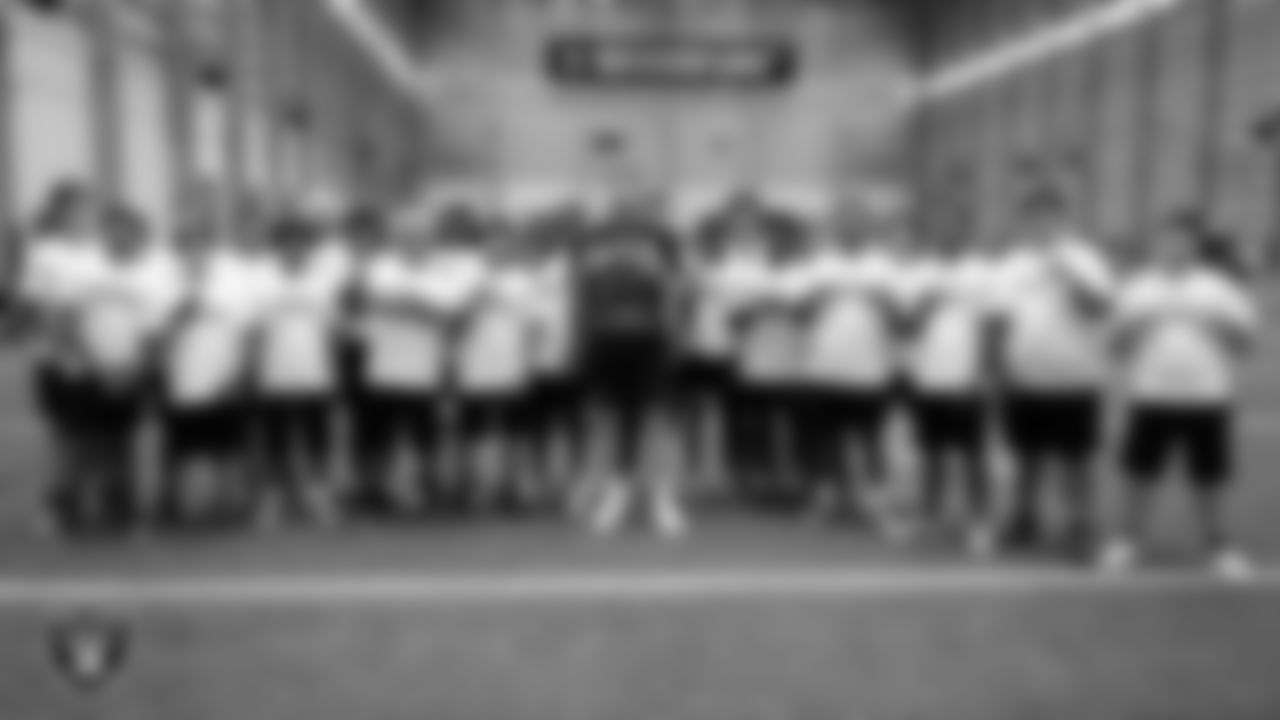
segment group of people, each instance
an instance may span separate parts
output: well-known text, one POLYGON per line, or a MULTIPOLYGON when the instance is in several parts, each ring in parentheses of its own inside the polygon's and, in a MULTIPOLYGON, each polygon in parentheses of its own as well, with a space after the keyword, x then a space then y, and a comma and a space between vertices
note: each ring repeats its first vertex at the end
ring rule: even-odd
POLYGON ((619 202, 603 211, 565 202, 517 218, 484 201, 443 202, 431 212, 284 213, 261 232, 188 222, 173 239, 152 237, 137 216, 70 185, 56 193, 31 233, 9 309, 36 344, 38 404, 54 442, 53 516, 72 533, 250 523, 566 511, 608 534, 642 510, 663 535, 687 533, 689 496, 712 487, 754 509, 858 520, 896 538, 926 534, 956 538, 973 553, 1045 548, 1087 553, 1115 571, 1141 560, 1151 493, 1169 474, 1183 477, 1197 499, 1199 530, 1216 570, 1238 578, 1250 567, 1229 536, 1221 499, 1233 478, 1234 382, 1260 321, 1247 285, 1219 259, 1212 233, 1190 213, 1168 219, 1137 267, 1120 269, 1072 220, 1063 197, 1048 190, 1028 194, 1007 243, 960 236, 917 237, 906 206, 851 202, 822 217, 786 210, 762 195, 733 195, 689 222, 674 223, 660 202, 619 202), (1100 478, 1125 477, 1122 517, 1102 523, 1096 497, 1100 478), (913 475, 908 503, 897 490, 913 475))

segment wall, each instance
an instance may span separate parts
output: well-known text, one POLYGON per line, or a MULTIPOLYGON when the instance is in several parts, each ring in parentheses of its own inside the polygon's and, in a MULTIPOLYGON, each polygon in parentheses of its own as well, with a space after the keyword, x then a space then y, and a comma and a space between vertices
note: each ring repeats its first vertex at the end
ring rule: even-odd
MULTIPOLYGON (((1140 246, 1151 239, 1153 223, 1178 207, 1203 206, 1243 243, 1248 253, 1262 253, 1276 232, 1272 208, 1277 197, 1277 153, 1258 142, 1255 125, 1280 104, 1280 87, 1272 80, 1280 66, 1280 3, 1252 0, 1188 1, 1160 16, 930 106, 926 114, 936 133, 926 172, 932 193, 948 186, 950 178, 966 174, 979 178, 974 202, 978 240, 998 238, 1008 233, 1016 197, 1025 184, 1018 178, 1017 158, 1034 146, 1038 156, 1056 160, 1062 184, 1070 189, 1083 215, 1105 239, 1140 246), (1215 4, 1225 13, 1226 62, 1221 82, 1213 82, 1207 61, 1215 4)), ((942 67, 966 52, 978 52, 1017 34, 1010 15, 986 10, 1000 19, 995 30, 976 28, 984 7, 997 0, 980 0, 945 20, 946 43, 957 55, 937 61, 942 67)), ((1039 1, 1044 16, 1030 27, 1052 22, 1053 15, 1088 6, 1093 0, 1075 0, 1073 9, 1039 1)))
POLYGON ((441 173, 574 184, 710 184, 741 180, 789 183, 826 183, 851 173, 857 165, 882 165, 897 150, 896 135, 901 126, 893 101, 908 79, 906 62, 887 22, 867 3, 757 3, 755 13, 730 12, 741 3, 682 3, 686 14, 664 20, 686 32, 734 34, 768 31, 792 36, 803 50, 804 73, 794 87, 775 93, 678 93, 587 90, 557 87, 544 75, 540 56, 548 36, 565 30, 632 33, 654 18, 627 15, 625 3, 598 3, 593 13, 574 2, 484 4, 491 10, 462 16, 427 52, 425 85, 433 100, 432 144, 444 152, 441 173), (631 150, 623 159, 601 157, 592 140, 603 128, 623 134, 631 150))
POLYGON ((157 228, 171 227, 184 176, 225 190, 241 184, 264 200, 298 198, 317 188, 393 190, 388 158, 405 145, 405 138, 385 133, 384 117, 414 118, 416 109, 384 80, 365 55, 315 0, 113 0, 107 5, 89 5, 100 0, 69 0, 49 13, 23 1, 0 4, 0 24, 11 95, 0 104, 9 114, 8 163, 0 168, 9 177, 12 197, 0 198, 7 222, 26 222, 54 184, 65 179, 91 180, 104 172, 100 141, 113 145, 119 166, 111 168, 119 198, 141 210, 157 228), (91 55, 89 8, 107 9, 115 62, 106 64, 91 55), (185 7, 187 42, 173 42, 163 11, 185 7), (108 107, 116 109, 116 136, 105 139, 96 118, 108 107), (378 146, 373 163, 356 163, 357 147, 372 143, 378 146), (206 82, 200 68, 221 65, 225 82, 206 82), (300 113, 308 119, 307 133, 298 131, 288 119, 300 113), (231 129, 233 107, 243 121, 239 141, 231 129), (114 88, 113 103, 100 105, 103 87, 114 88), (185 126, 185 142, 175 144, 174 123, 185 126), (173 77, 178 77, 187 89, 175 97, 173 77), (175 99, 186 98, 184 113, 175 114, 175 99), (116 68, 108 79, 101 74, 104 64, 116 68), (175 50, 184 46, 187 63, 175 50), (346 104, 332 101, 347 95, 346 104))

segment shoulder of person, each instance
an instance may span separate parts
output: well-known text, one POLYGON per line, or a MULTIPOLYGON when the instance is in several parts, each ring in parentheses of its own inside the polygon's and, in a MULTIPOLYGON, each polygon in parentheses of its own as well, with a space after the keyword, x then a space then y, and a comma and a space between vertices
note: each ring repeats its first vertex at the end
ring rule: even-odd
POLYGON ((1226 313, 1247 318, 1255 318, 1259 311, 1254 295, 1246 283, 1217 268, 1206 267, 1196 269, 1187 281, 1187 289, 1191 302, 1204 309, 1226 313))

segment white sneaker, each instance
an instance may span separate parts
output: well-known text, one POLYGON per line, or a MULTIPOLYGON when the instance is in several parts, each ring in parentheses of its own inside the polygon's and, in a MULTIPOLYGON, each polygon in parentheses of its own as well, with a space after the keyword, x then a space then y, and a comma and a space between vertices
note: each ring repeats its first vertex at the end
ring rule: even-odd
POLYGON ((609 483, 602 491, 589 517, 589 527, 594 534, 601 535, 610 535, 615 534, 619 531, 629 509, 631 497, 629 489, 618 483, 609 483))
POLYGON ((1099 569, 1106 574, 1118 575, 1130 573, 1137 566, 1139 558, 1136 546, 1128 540, 1112 540, 1104 548, 1098 560, 1099 569))
POLYGON ((688 534, 689 526, 687 515, 678 501, 668 496, 654 501, 651 507, 651 518, 655 529, 660 536, 669 539, 679 539, 684 537, 688 534))
POLYGON ((1213 572, 1222 580, 1233 583, 1243 583, 1254 579, 1257 574, 1257 568, 1249 557, 1239 549, 1228 548, 1219 551, 1212 559, 1211 564, 1213 572))

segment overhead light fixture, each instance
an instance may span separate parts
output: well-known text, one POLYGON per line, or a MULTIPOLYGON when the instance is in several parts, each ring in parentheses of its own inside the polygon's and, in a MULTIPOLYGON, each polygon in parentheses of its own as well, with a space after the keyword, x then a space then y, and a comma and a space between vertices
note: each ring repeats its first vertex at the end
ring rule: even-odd
POLYGON ((1185 0, 1114 0, 1100 6, 1076 13, 1043 29, 1033 31, 969 58, 963 59, 926 77, 919 86, 919 99, 925 101, 957 95, 1023 70, 1032 65, 1053 59, 1143 22, 1147 22, 1187 1, 1185 0))

